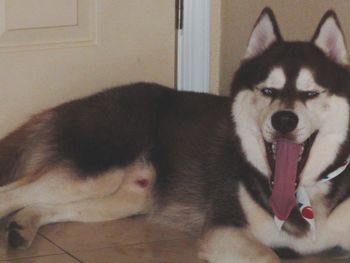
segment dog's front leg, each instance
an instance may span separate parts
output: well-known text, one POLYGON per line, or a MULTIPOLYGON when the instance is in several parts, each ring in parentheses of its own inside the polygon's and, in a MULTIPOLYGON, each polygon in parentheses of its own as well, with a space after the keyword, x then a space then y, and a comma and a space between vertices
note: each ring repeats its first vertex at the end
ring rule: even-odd
POLYGON ((340 246, 346 250, 350 251, 350 222, 349 218, 350 212, 350 198, 348 198, 338 205, 329 216, 326 226, 327 232, 332 234, 328 234, 327 239, 332 239, 335 245, 340 246))
POLYGON ((200 242, 200 248, 199 257, 204 260, 208 261, 210 263, 279 263, 281 262, 278 256, 273 251, 273 250, 265 246, 253 237, 247 230, 243 228, 228 227, 219 227, 213 228, 206 232, 200 242))

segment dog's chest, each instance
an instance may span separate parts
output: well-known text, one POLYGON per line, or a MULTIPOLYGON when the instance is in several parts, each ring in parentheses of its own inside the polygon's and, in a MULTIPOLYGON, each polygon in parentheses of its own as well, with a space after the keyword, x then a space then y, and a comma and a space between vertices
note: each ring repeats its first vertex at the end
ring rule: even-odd
MULTIPOLYGON (((288 247, 300 253, 305 254, 318 252, 337 245, 341 245, 342 241, 341 228, 337 227, 337 222, 332 217, 328 216, 328 210, 323 198, 324 192, 328 190, 326 186, 317 189, 317 191, 310 191, 310 198, 312 202, 313 210, 315 218, 315 229, 316 240, 313 239, 313 233, 310 231, 306 231, 301 235, 290 234, 285 231, 280 231, 271 216, 253 200, 245 188, 241 185, 240 190, 240 199, 249 223, 248 228, 259 241, 270 247, 288 247)), ((297 225, 286 223, 286 227, 290 233, 298 233, 297 225)))

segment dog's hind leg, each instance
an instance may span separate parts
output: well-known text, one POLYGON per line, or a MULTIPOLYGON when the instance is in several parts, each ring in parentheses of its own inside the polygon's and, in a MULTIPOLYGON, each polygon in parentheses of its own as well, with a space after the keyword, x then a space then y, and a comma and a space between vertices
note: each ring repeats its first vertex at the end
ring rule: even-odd
POLYGON ((10 191, 13 190, 22 186, 30 183, 37 179, 38 178, 29 177, 31 176, 28 176, 21 178, 14 182, 7 184, 3 186, 0 186, 0 194, 4 192, 10 191))
POLYGON ((77 178, 74 170, 64 166, 60 166, 48 171, 36 180, 27 184, 20 185, 11 190, 5 191, 0 193, 0 217, 5 216, 15 211, 31 205, 40 204, 46 204, 50 205, 63 204, 90 198, 97 198, 109 195, 118 189, 123 180, 123 178, 127 169, 119 169, 111 170, 102 174, 95 178, 77 178))
POLYGON ((53 160, 51 155, 55 152, 52 149, 52 145, 50 142, 53 132, 52 123, 53 110, 49 110, 33 116, 30 120, 0 140, 0 192, 6 191, 11 188, 24 184, 36 179, 40 174, 40 170, 48 165, 51 165, 53 160))
POLYGON ((137 165, 129 170, 123 182, 117 191, 105 197, 85 200, 66 204, 50 205, 37 205, 25 207, 13 216, 9 221, 8 243, 11 247, 20 248, 25 248, 29 247, 33 240, 38 229, 43 225, 53 223, 70 221, 87 222, 95 222, 119 219, 133 215, 139 214, 143 214, 148 212, 152 204, 151 186, 154 179, 154 171, 152 167, 147 165, 137 165))

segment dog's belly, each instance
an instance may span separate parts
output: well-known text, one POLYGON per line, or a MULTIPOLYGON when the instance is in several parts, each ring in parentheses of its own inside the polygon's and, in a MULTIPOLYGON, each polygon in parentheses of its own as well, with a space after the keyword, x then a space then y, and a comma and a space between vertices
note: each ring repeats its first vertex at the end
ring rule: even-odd
POLYGON ((316 240, 313 240, 312 233, 310 230, 305 235, 299 236, 290 234, 284 231, 280 231, 276 225, 272 217, 254 201, 244 187, 240 185, 240 199, 249 223, 248 228, 257 239, 269 247, 288 247, 301 254, 308 254, 315 253, 337 246, 343 246, 346 250, 350 247, 345 243, 346 239, 350 240, 350 236, 344 233, 347 229, 339 226, 336 221, 339 217, 334 218, 326 216, 326 210, 324 205, 320 203, 315 205, 313 208, 316 221, 316 240))

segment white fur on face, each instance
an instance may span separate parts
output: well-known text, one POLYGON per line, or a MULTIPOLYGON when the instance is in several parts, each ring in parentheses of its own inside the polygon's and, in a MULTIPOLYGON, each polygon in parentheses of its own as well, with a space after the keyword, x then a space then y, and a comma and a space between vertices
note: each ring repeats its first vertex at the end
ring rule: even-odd
POLYGON ((248 161, 262 173, 266 176, 270 174, 270 170, 269 166, 267 162, 266 153, 265 147, 261 131, 261 128, 258 122, 259 115, 259 111, 268 101, 267 99, 259 100, 260 92, 258 91, 244 90, 239 93, 236 97, 233 104, 232 109, 233 119, 236 125, 236 131, 241 141, 242 150, 248 161))
POLYGON ((285 86, 286 82, 286 77, 284 71, 281 67, 277 67, 273 68, 266 79, 267 80, 265 80, 257 85, 257 88, 272 88, 280 90, 285 86))
MULTIPOLYGON (((268 142, 272 142, 274 135, 275 131, 271 123, 271 116, 277 111, 284 107, 279 100, 274 100, 271 104, 271 99, 263 97, 261 94, 255 94, 258 96, 256 100, 259 100, 259 103, 257 103, 259 115, 258 120, 263 136, 264 140, 268 142)), ((279 90, 282 90, 285 86, 287 79, 284 71, 282 67, 274 67, 270 72, 268 76, 265 80, 260 83, 256 87, 259 91, 264 88, 271 88, 279 90)))
POLYGON ((273 129, 269 120, 271 114, 279 108, 279 102, 277 101, 271 104, 271 99, 262 96, 260 89, 266 87, 278 89, 282 89, 286 82, 286 77, 282 67, 276 67, 271 70, 268 76, 263 82, 259 83, 254 91, 248 90, 241 91, 236 97, 232 108, 233 118, 236 124, 236 130, 241 140, 241 144, 246 157, 250 163, 265 175, 269 175, 271 171, 267 161, 265 145, 264 140, 270 142, 272 138, 273 129))
POLYGON ((321 172, 325 170, 331 163, 333 163, 339 151, 342 144, 346 139, 348 131, 349 119, 349 106, 345 98, 342 98, 335 95, 330 96, 321 94, 318 99, 312 100, 306 103, 306 109, 310 115, 310 122, 313 127, 312 129, 318 130, 318 134, 311 149, 306 165, 301 174, 301 184, 308 185, 314 184, 321 172))
MULTIPOLYGON (((260 109, 260 117, 259 117, 261 128, 265 141, 272 142, 276 134, 276 132, 272 126, 271 121, 271 117, 275 112, 283 110, 292 110, 298 117, 298 125, 293 132, 294 137, 296 142, 300 144, 306 141, 311 135, 314 132, 318 129, 317 123, 319 123, 317 113, 322 113, 323 108, 319 109, 319 111, 314 114, 302 103, 297 101, 296 102, 293 108, 287 108, 278 98, 271 103, 260 109)), ((315 91, 320 93, 320 98, 324 97, 325 88, 318 85, 315 80, 311 71, 306 68, 302 68, 298 75, 295 83, 297 91, 303 92, 308 91, 315 91)), ((264 83, 269 83, 273 80, 275 85, 271 87, 278 89, 279 88, 281 89, 285 86, 286 78, 282 68, 275 68, 269 75, 269 76, 265 81, 258 85, 267 85, 264 83), (280 87, 276 84, 280 84, 280 87)), ((313 103, 313 101, 319 101, 318 97, 305 104, 313 103)))
POLYGON ((300 70, 296 80, 296 85, 297 91, 315 91, 320 92, 320 93, 325 91, 325 89, 317 84, 311 71, 307 68, 301 68, 301 70, 300 70))
POLYGON ((308 110, 308 108, 301 102, 299 101, 295 103, 295 104, 293 112, 298 115, 298 123, 297 127, 294 131, 294 135, 295 141, 296 142, 300 144, 304 143, 317 129, 319 121, 317 114, 314 114, 308 110))
POLYGON ((325 170, 335 159, 339 151, 341 145, 345 140, 348 132, 349 112, 349 106, 346 99, 333 95, 328 94, 325 88, 317 84, 311 71, 306 68, 302 68, 299 73, 296 82, 296 89, 302 91, 316 91, 320 93, 318 97, 306 101, 305 103, 297 102, 294 109, 300 119, 296 131, 296 141, 302 142, 309 138, 317 130, 318 134, 314 142, 305 166, 300 176, 301 180, 301 184, 308 185, 314 184, 321 172, 325 170))

